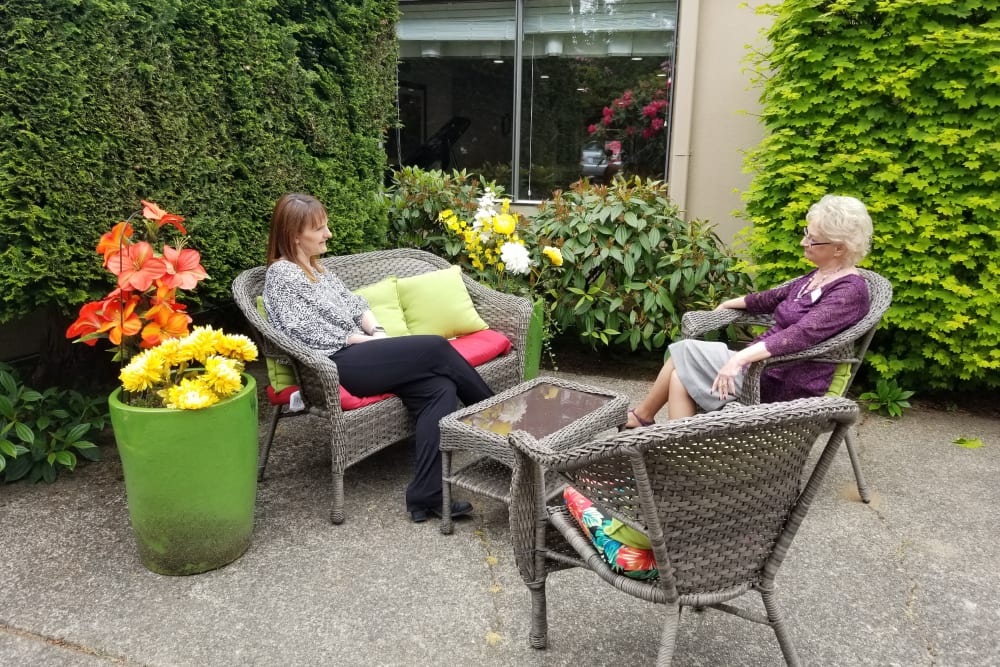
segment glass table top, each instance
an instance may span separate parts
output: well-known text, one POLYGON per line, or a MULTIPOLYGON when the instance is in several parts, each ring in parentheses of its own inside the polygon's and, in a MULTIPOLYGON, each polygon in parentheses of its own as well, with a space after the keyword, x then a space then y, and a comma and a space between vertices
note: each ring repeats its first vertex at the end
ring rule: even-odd
POLYGON ((464 416, 460 421, 497 434, 506 436, 515 430, 522 430, 539 439, 556 432, 580 418, 593 412, 612 400, 613 396, 596 393, 583 392, 547 383, 541 383, 526 391, 482 410, 464 416))

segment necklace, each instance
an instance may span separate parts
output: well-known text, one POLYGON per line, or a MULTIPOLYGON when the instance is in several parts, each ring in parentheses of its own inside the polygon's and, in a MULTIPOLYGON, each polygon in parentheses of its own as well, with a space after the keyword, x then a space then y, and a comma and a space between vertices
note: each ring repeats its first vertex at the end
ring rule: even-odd
MULTIPOLYGON (((841 267, 825 274, 819 270, 805 283, 800 287, 794 300, 799 301, 805 293, 818 292, 822 286, 834 276, 844 270, 843 267, 841 267)), ((819 295, 817 293, 813 301, 815 302, 819 295)))

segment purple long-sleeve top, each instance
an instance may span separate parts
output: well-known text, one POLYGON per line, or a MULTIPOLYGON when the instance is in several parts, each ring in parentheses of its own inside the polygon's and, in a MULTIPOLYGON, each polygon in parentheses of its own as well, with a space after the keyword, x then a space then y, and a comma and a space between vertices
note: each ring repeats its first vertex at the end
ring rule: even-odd
MULTIPOLYGON (((772 313, 776 323, 753 342, 763 341, 772 356, 786 355, 804 350, 833 336, 861 320, 870 308, 869 292, 866 281, 860 275, 847 275, 808 293, 802 293, 815 270, 781 287, 747 295, 745 299, 747 312, 754 314, 772 313)), ((830 386, 835 369, 834 364, 802 361, 778 365, 766 369, 761 378, 761 398, 763 402, 783 401, 812 396, 823 396, 830 386)))

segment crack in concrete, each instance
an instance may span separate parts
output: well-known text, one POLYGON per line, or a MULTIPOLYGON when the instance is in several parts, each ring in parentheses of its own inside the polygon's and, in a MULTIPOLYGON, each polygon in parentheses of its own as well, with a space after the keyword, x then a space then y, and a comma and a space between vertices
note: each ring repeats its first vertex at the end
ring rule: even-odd
POLYGON ((130 661, 126 658, 84 645, 13 626, 0 620, 0 631, 29 640, 41 642, 58 648, 104 660, 112 664, 120 665, 137 666, 142 665, 130 661))

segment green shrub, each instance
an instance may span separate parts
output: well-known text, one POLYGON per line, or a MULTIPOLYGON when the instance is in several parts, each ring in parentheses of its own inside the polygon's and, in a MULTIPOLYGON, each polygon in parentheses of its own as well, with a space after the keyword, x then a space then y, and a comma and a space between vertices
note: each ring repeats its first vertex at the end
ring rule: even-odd
POLYGON ((722 300, 751 291, 750 279, 737 269, 737 261, 705 221, 684 222, 675 204, 668 199, 666 184, 655 180, 627 179, 618 176, 607 186, 576 182, 569 191, 557 191, 552 200, 542 203, 532 223, 539 237, 560 248, 565 259, 561 271, 546 273, 544 289, 553 301, 552 317, 560 330, 574 332, 591 345, 628 345, 631 350, 661 348, 679 335, 681 315, 688 310, 713 308, 722 300))
POLYGON ((309 191, 328 205, 333 233, 330 251, 347 252, 376 247, 385 239, 385 211, 378 195, 386 160, 380 142, 394 115, 397 1, 393 0, 315 2, 260 0, 6 0, 0 4, 0 192, 0 323, 48 306, 65 314, 110 290, 93 248, 100 235, 141 197, 189 217, 193 241, 211 278, 196 295, 209 302, 230 301, 230 280, 242 269, 263 262, 270 211, 278 197, 289 190, 309 191))
POLYGON ((866 359, 879 375, 913 386, 956 390, 1000 386, 1000 321, 995 314, 1000 308, 1000 145, 1000 0, 957 0, 946 2, 863 0, 790 0, 763 9, 776 17, 768 35, 771 47, 754 60, 763 84, 763 120, 769 135, 747 160, 755 178, 745 196, 747 215, 754 226, 748 242, 757 262, 759 284, 771 285, 803 272, 799 234, 807 207, 826 193, 857 195, 869 208, 876 226, 873 251, 864 265, 886 276, 894 285, 894 301, 866 359))
POLYGON ((75 391, 52 388, 39 392, 21 383, 9 365, 0 363, 0 469, 4 474, 4 481, 9 482, 24 478, 33 482, 42 481, 53 482, 62 469, 74 470, 79 456, 95 462, 101 459, 100 450, 89 438, 98 433, 105 427, 108 417, 105 399, 89 398, 75 391))
POLYGON ((393 173, 392 183, 385 191, 389 222, 385 248, 414 248, 426 250, 457 264, 465 264, 463 254, 464 245, 458 237, 448 232, 438 218, 442 211, 451 210, 464 219, 470 219, 475 215, 483 188, 490 187, 499 198, 504 197, 504 188, 494 182, 475 177, 464 170, 447 173, 440 170, 424 170, 418 167, 407 166, 393 173))

